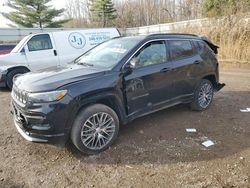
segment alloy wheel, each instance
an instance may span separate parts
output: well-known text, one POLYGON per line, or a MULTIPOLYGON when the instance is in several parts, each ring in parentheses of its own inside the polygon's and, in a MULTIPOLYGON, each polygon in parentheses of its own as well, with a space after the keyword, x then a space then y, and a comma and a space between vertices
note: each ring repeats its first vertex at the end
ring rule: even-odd
POLYGON ((205 83, 207 84, 202 85, 201 89, 200 89, 198 97, 198 101, 200 106, 205 109, 206 108, 208 107, 212 100, 213 94, 213 88, 211 84, 205 83))
POLYGON ((92 150, 99 150, 105 147, 112 139, 115 133, 115 122, 111 115, 107 114, 109 113, 100 112, 95 114, 91 116, 87 119, 82 127, 81 132, 81 140, 84 146, 92 150))

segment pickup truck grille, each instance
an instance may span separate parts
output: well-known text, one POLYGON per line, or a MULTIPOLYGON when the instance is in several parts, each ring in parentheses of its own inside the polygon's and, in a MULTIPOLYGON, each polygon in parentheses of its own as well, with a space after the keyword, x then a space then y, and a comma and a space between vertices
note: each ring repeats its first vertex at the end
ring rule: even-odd
POLYGON ((13 86, 12 91, 12 97, 15 98, 15 99, 23 104, 26 104, 27 102, 27 97, 28 99, 27 92, 24 91, 19 89, 15 86, 13 86))

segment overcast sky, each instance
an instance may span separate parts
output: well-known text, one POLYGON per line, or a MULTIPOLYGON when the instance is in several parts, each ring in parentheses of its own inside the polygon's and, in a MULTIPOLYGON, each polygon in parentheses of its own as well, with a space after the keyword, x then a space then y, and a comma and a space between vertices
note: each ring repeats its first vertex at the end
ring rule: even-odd
MULTIPOLYGON (((65 5, 67 0, 52 0, 50 4, 56 8, 58 9, 63 8, 65 8, 65 5)), ((10 23, 10 21, 6 19, 0 14, 0 28, 4 28, 8 27, 8 23, 10 23)), ((0 0, 0 13, 3 12, 8 12, 11 10, 7 7, 9 6, 4 6, 4 4, 8 1, 6 0, 0 0)))

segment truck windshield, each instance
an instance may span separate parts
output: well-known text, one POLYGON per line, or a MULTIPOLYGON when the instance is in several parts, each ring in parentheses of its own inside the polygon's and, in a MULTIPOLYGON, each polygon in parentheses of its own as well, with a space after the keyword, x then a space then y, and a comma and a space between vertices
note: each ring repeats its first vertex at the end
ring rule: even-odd
POLYGON ((103 43, 92 49, 75 60, 75 63, 80 64, 87 66, 99 67, 100 68, 110 69, 117 65, 120 60, 137 44, 142 40, 142 37, 123 37, 125 38, 121 38, 113 39, 109 41, 103 43))
POLYGON ((11 53, 18 53, 21 49, 23 46, 23 45, 25 42, 29 37, 29 35, 25 37, 15 46, 16 47, 12 49, 11 53))

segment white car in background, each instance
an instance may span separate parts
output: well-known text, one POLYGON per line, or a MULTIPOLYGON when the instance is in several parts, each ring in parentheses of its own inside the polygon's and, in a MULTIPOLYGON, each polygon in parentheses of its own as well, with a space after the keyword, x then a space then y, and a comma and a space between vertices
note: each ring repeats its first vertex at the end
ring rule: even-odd
POLYGON ((99 44, 112 38, 119 37, 120 35, 119 31, 115 28, 102 28, 98 29, 75 30, 65 31, 60 31, 44 33, 34 34, 29 35, 23 38, 9 54, 4 55, 0 55, 0 87, 6 87, 12 88, 13 82, 13 78, 17 75, 32 71, 35 71, 51 67, 58 66, 63 66, 68 63, 71 62, 79 56, 95 46, 99 44))

